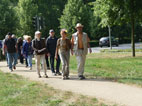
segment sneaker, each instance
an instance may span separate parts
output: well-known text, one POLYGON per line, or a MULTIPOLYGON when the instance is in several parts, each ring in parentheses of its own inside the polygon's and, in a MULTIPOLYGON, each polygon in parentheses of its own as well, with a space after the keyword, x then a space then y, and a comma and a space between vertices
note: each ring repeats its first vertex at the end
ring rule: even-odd
POLYGON ((45 78, 48 78, 47 74, 46 76, 45 74, 45 78))
POLYGON ((32 70, 32 67, 30 67, 30 70, 32 70))
POLYGON ((66 79, 70 79, 67 75, 66 78, 66 79))
POLYGON ((58 75, 63 75, 59 72, 55 73, 58 75))
POLYGON ((80 77, 79 75, 79 80, 83 80, 86 79, 82 74, 80 77))
POLYGON ((39 78, 41 78, 41 75, 39 75, 39 78))
POLYGON ((10 69, 10 72, 13 72, 13 69, 10 69))
POLYGON ((56 76, 56 73, 52 73, 53 76, 56 76))
POLYGON ((14 71, 16 68, 16 66, 13 66, 14 71))
POLYGON ((63 75, 62 80, 65 80, 67 78, 64 76, 63 75))

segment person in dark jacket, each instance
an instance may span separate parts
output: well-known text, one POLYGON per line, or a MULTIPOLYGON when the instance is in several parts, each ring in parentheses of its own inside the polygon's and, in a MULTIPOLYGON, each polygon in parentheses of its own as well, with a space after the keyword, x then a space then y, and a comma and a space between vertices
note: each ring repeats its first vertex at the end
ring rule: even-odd
POLYGON ((34 51, 36 62, 36 66, 37 72, 39 76, 39 78, 41 78, 40 69, 40 61, 42 64, 45 76, 45 78, 49 78, 48 77, 46 73, 47 69, 45 58, 46 53, 47 54, 46 44, 44 43, 46 43, 44 38, 43 40, 41 37, 41 32, 40 31, 36 31, 35 34, 35 38, 32 42, 32 46, 34 51))
POLYGON ((8 62, 9 68, 11 71, 12 73, 13 69, 16 69, 17 59, 17 41, 16 43, 15 39, 12 38, 12 34, 10 32, 6 35, 8 35, 8 37, 5 41, 4 46, 3 50, 4 49, 3 55, 4 53, 5 55, 5 47, 7 51, 8 62))
POLYGON ((57 61, 56 66, 56 70, 55 72, 54 65, 55 56, 57 41, 58 40, 55 36, 55 33, 53 29, 52 28, 49 32, 49 36, 50 35, 47 39, 46 41, 46 45, 48 52, 48 56, 50 56, 50 60, 51 68, 52 73, 54 76, 58 74, 58 75, 62 75, 61 74, 59 70, 60 64, 60 58, 58 54, 58 59, 56 59, 56 63, 57 61))
MULTIPOLYGON (((23 41, 23 46, 26 42, 26 38, 27 40, 28 35, 24 35, 23 38, 24 38, 23 41)), ((28 61, 26 57, 25 59, 25 64, 27 68, 28 66, 28 61)), ((23 53, 22 52, 22 54, 23 54, 23 53)))
POLYGON ((23 63, 23 58, 22 51, 23 41, 21 37, 20 36, 17 40, 17 44, 18 52, 18 56, 20 60, 20 63, 23 64, 24 62, 23 63))

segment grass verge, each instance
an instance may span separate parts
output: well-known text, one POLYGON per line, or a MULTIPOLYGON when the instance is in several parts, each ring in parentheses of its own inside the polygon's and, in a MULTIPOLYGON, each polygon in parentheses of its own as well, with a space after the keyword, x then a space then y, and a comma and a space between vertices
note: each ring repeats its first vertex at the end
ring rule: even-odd
MULTIPOLYGON (((131 55, 131 53, 98 53, 96 54, 89 54, 87 57, 85 68, 85 75, 89 77, 98 78, 106 79, 111 80, 112 80, 123 83, 132 84, 138 85, 142 87, 142 55, 141 53, 137 53, 137 57, 133 58, 131 55)), ((75 57, 76 56, 72 56, 71 58, 70 65, 70 69, 71 69, 73 73, 77 73, 77 63, 75 57)))
MULTIPOLYGON (((104 49, 100 51, 103 52, 107 52, 105 53, 110 52, 132 52, 132 49, 118 49, 120 50, 116 49, 111 49, 113 50, 108 49, 104 49)), ((134 51, 138 52, 142 52, 142 49, 137 49, 134 51)))
POLYGON ((0 106, 107 106, 101 100, 101 102, 94 98, 84 96, 75 94, 71 92, 66 92, 58 90, 56 90, 52 88, 47 85, 32 81, 30 81, 20 76, 14 74, 4 73, 0 71, 0 106))

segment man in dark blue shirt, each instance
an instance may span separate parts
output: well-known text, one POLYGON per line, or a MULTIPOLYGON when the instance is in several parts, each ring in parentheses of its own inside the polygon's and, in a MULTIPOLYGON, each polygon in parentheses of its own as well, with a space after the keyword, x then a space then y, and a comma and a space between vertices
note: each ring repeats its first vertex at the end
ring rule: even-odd
POLYGON ((55 54, 56 50, 57 40, 59 40, 55 37, 55 33, 53 29, 52 28, 49 32, 50 36, 48 37, 46 41, 46 45, 48 52, 48 56, 50 56, 50 61, 52 74, 54 75, 59 74, 57 75, 61 75, 60 70, 59 72, 60 62, 60 58, 59 58, 55 61, 57 62, 56 65, 56 71, 55 73, 54 64, 55 54))

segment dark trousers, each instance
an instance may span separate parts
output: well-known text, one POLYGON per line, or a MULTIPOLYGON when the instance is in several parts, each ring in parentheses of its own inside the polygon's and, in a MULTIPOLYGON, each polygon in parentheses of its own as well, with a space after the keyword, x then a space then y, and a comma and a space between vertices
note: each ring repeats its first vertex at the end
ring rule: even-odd
POLYGON ((48 57, 46 54, 45 56, 47 68, 50 68, 49 64, 48 57))
MULTIPOLYGON (((51 69, 52 73, 55 73, 54 64, 55 56, 53 55, 51 55, 50 58, 51 69)), ((60 65, 60 58, 58 54, 58 59, 56 61, 56 73, 60 72, 59 71, 60 65)))
POLYGON ((18 54, 20 62, 22 65, 24 62, 24 58, 22 54, 21 55, 21 51, 18 51, 18 54))
POLYGON ((26 57, 25 60, 26 67, 28 67, 28 61, 26 57))

